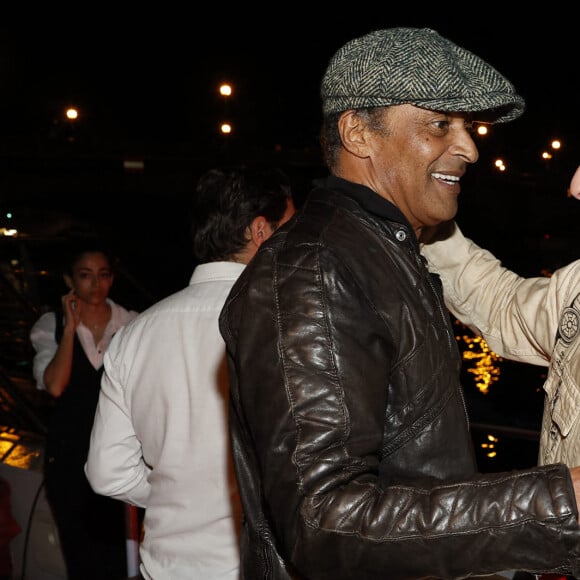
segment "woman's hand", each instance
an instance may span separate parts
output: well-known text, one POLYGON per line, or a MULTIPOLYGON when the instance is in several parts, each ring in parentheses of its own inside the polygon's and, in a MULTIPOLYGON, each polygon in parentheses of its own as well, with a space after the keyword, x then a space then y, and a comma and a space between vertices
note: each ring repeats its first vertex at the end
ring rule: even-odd
POLYGON ((73 290, 70 291, 70 292, 62 297, 62 306, 65 317, 65 326, 72 326, 72 328, 76 330, 81 318, 81 303, 73 290))

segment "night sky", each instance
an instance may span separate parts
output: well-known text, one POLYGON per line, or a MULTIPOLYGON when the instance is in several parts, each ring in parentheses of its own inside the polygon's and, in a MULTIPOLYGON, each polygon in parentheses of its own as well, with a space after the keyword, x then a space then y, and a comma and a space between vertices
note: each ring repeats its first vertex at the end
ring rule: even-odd
POLYGON ((188 258, 174 258, 187 246, 185 221, 193 179, 190 169, 179 175, 184 161, 203 156, 207 166, 221 163, 218 124, 225 114, 234 124, 234 134, 227 139, 243 152, 294 152, 317 151, 320 116, 319 82, 332 54, 348 40, 377 29, 393 26, 428 26, 487 60, 513 82, 528 104, 522 118, 494 129, 494 136, 480 144, 481 161, 468 172, 458 215, 466 232, 524 275, 536 274, 541 267, 556 267, 578 256, 580 205, 565 199, 566 182, 580 161, 580 120, 577 84, 580 59, 577 27, 570 12, 506 15, 489 3, 457 9, 441 2, 429 13, 412 2, 404 6, 354 5, 346 10, 309 3, 316 15, 302 5, 272 5, 270 9, 232 8, 222 4, 213 8, 159 2, 148 10, 143 4, 116 3, 113 8, 95 4, 78 13, 67 13, 63 5, 16 16, 5 11, 0 19, 0 170, 0 203, 21 201, 19 215, 30 214, 34 223, 53 228, 60 224, 52 211, 57 204, 86 213, 80 217, 109 225, 127 247, 126 255, 144 260, 133 270, 149 282, 171 281, 178 268, 177 280, 156 291, 160 296, 185 284, 191 268, 188 258), (130 156, 178 159, 174 165, 155 174, 150 163, 143 176, 109 175, 102 164, 76 176, 64 163, 53 171, 60 144, 58 138, 64 109, 71 104, 80 109, 74 153, 82 161, 101 155, 117 160, 130 156), (517 169, 501 181, 480 179, 483 171, 491 172, 484 157, 493 153, 507 157, 517 169), (558 162, 538 174, 539 155, 555 135, 564 141, 558 162), (216 90, 222 80, 233 82, 235 93, 226 105, 216 90), (142 233, 158 223, 167 226, 161 238, 142 233), (153 254, 158 275, 149 276, 153 254))
POLYGON ((359 5, 339 12, 334 4, 330 13, 316 16, 294 4, 292 9, 273 5, 270 11, 217 8, 173 8, 171 3, 156 4, 153 11, 121 3, 113 10, 82 14, 34 14, 33 22, 22 17, 1 19, 0 37, 0 105, 4 136, 45 136, 66 105, 73 104, 81 108, 83 130, 100 142, 130 143, 145 150, 152 144, 169 148, 190 143, 201 146, 214 135, 225 106, 216 91, 221 79, 231 80, 237 90, 228 105, 228 114, 236 124, 236 139, 265 146, 302 147, 316 144, 320 117, 319 82, 329 58, 345 41, 375 29, 393 26, 429 26, 488 61, 513 82, 528 104, 525 116, 505 129, 506 139, 517 133, 529 147, 531 139, 542 139, 549 131, 566 136, 580 135, 577 82, 572 73, 580 69, 577 31, 570 14, 561 10, 555 15, 527 13, 507 18, 487 3, 488 12, 451 16, 440 10, 429 14, 410 3, 409 9, 387 5, 380 9, 359 5))

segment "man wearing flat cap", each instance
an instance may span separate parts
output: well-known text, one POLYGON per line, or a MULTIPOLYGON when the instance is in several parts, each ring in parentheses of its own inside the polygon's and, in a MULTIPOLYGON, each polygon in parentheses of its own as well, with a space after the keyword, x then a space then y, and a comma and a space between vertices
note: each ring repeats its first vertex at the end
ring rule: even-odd
POLYGON ((460 379, 461 358, 437 276, 429 273, 418 242, 422 229, 455 218, 462 176, 479 155, 471 133, 472 122, 504 123, 521 116, 525 104, 510 82, 485 61, 429 29, 395 28, 376 31, 346 43, 331 59, 320 85, 323 109, 322 146, 330 175, 316 184, 296 216, 265 243, 233 287, 220 317, 220 329, 227 346, 231 394, 230 422, 235 465, 245 518, 242 534, 242 568, 245 580, 364 580, 457 579, 514 570, 576 574, 580 571, 580 535, 575 487, 580 491, 580 469, 557 464, 506 473, 482 474, 477 471, 460 379))

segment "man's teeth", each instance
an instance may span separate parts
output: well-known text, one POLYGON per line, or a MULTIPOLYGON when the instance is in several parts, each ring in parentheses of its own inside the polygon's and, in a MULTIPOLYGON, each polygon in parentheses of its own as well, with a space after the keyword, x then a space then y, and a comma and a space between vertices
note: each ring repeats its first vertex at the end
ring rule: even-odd
POLYGON ((460 178, 456 176, 443 174, 439 173, 433 173, 432 176, 437 179, 448 182, 459 182, 460 178))

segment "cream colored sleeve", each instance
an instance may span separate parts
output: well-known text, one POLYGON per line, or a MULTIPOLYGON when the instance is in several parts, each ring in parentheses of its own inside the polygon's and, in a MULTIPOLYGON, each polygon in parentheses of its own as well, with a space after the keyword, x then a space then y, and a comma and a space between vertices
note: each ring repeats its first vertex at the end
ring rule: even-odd
POLYGON ((440 274, 443 285, 446 305, 459 320, 483 336, 494 352, 506 358, 538 365, 546 366, 550 359, 561 313, 571 299, 574 289, 580 287, 580 260, 556 271, 552 277, 523 278, 504 267, 497 258, 464 236, 456 224, 450 236, 442 240, 422 245, 422 252, 428 261, 430 271, 440 274))

